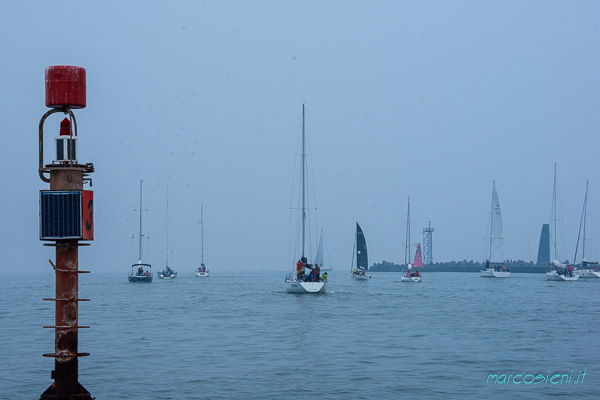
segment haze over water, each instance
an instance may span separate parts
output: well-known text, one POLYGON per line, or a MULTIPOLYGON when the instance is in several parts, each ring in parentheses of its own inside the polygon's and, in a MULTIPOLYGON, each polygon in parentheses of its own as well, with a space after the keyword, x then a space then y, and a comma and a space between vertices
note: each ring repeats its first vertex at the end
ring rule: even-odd
MULTIPOLYGON (((127 283, 126 274, 92 274, 81 278, 80 296, 92 301, 80 304, 80 323, 92 327, 80 331, 79 351, 92 353, 79 361, 80 381, 97 399, 388 399, 409 398, 432 399, 463 398, 596 398, 600 390, 600 345, 597 339, 600 316, 597 294, 600 281, 550 282, 541 274, 519 274, 503 280, 480 278, 476 273, 427 273, 422 284, 399 283, 399 273, 375 273, 372 280, 365 282, 351 280, 347 271, 331 271, 327 295, 289 295, 283 289, 284 272, 246 273, 214 273, 210 278, 195 278, 192 271, 179 270, 179 277, 173 281, 156 281, 150 284, 127 283), (575 373, 586 367, 587 371, 583 384, 486 384, 489 374, 522 374, 575 373)), ((10 274, 0 284, 0 302, 11 305, 0 310, 1 351, 0 376, 13 378, 0 381, 0 399, 35 399, 49 384, 53 360, 41 356, 53 350, 54 332, 41 326, 53 322, 53 303, 40 300, 53 294, 53 277, 50 273, 30 276, 10 274)))

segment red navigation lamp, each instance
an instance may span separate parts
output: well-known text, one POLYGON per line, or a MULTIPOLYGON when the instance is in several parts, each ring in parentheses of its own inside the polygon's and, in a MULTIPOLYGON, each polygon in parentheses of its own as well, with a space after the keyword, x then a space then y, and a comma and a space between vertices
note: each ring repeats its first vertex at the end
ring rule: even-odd
POLYGON ((78 109, 86 107, 86 69, 76 66, 58 65, 47 67, 45 73, 45 82, 46 88, 45 97, 46 107, 62 109, 63 108, 78 109))
POLYGON ((44 245, 56 247, 56 262, 49 261, 55 272, 55 298, 43 299, 55 302, 55 324, 43 327, 55 329, 55 352, 43 355, 55 359, 54 369, 50 375, 54 382, 41 396, 40 400, 65 400, 69 399, 92 400, 90 393, 78 382, 78 358, 90 354, 78 352, 78 329, 90 327, 79 325, 78 316, 79 301, 89 301, 78 297, 78 274, 90 272, 79 270, 78 255, 79 246, 89 245, 80 241, 93 239, 93 191, 83 189, 86 183, 93 184, 89 175, 95 171, 92 163, 80 164, 78 161, 77 136, 77 123, 72 110, 86 107, 86 71, 83 67, 61 65, 48 67, 45 74, 46 92, 46 106, 53 108, 42 116, 39 125, 39 175, 42 181, 50 184, 49 190, 41 190, 39 199, 40 209, 40 240, 47 241, 44 245), (43 164, 43 128, 45 120, 51 115, 60 112, 68 116, 61 121, 59 135, 55 137, 55 157, 51 164, 43 164))

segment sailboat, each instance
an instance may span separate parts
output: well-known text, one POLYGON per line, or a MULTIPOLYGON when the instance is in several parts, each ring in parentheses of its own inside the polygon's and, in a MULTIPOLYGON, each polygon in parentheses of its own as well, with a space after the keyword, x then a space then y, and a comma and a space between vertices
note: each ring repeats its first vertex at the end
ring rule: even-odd
POLYGON ((167 218, 166 237, 167 235, 166 244, 166 268, 161 271, 156 273, 160 279, 169 280, 177 278, 177 272, 173 270, 169 267, 169 215, 168 192, 168 187, 167 190, 167 218))
POLYGON ((506 278, 510 276, 510 272, 509 269, 502 265, 503 261, 503 250, 502 223, 501 212, 498 194, 496 189, 495 180, 493 181, 492 202, 492 208, 490 220, 490 248, 489 252, 490 256, 481 272, 481 276, 486 277, 506 278))
POLYGON ((210 272, 206 267, 204 263, 204 248, 203 231, 204 233, 203 226, 203 207, 201 202, 201 221, 200 219, 201 227, 201 263, 200 265, 195 272, 196 276, 199 277, 208 277, 210 272))
POLYGON ((410 197, 408 197, 407 225, 406 233, 405 256, 405 265, 407 265, 407 271, 401 275, 401 282, 410 282, 417 283, 421 282, 422 278, 421 273, 417 270, 414 274, 412 271, 412 265, 410 262, 410 208, 410 197))
POLYGON ((305 255, 306 239, 306 219, 307 215, 306 210, 306 144, 305 121, 305 109, 303 104, 302 113, 302 142, 301 165, 301 256, 296 265, 296 271, 287 276, 285 280, 285 288, 288 293, 303 294, 326 293, 327 279, 320 277, 320 270, 307 263, 307 259, 305 255), (310 269, 311 273, 305 278, 306 269, 310 269), (311 282, 309 276, 314 276, 311 282))
POLYGON ((140 215, 139 229, 138 262, 131 265, 131 271, 128 276, 128 282, 145 282, 149 283, 153 281, 152 280, 151 265, 143 262, 142 259, 142 239, 143 235, 142 230, 142 180, 140 180, 140 205, 139 209, 140 215))
POLYGON ((353 259, 351 271, 351 277, 356 280, 366 280, 371 279, 371 275, 367 273, 368 267, 368 257, 366 241, 364 234, 360 226, 357 221, 356 225, 355 246, 355 253, 353 250, 353 259), (356 256, 356 267, 354 267, 354 253, 356 256))
POLYGON ((582 278, 600 278, 599 266, 599 262, 591 262, 586 260, 585 255, 586 230, 587 210, 588 188, 588 182, 586 179, 586 189, 583 208, 578 237, 573 263, 576 264, 577 256, 579 245, 580 238, 582 243, 582 252, 581 269, 576 269, 575 274, 582 278), (583 237, 581 238, 582 234, 583 232, 583 237))
POLYGON ((554 266, 553 270, 546 272, 546 276, 547 280, 560 281, 574 281, 579 279, 579 275, 574 274, 570 266, 566 263, 561 263, 559 260, 557 240, 557 216, 556 218, 557 210, 557 181, 556 164, 554 164, 553 194, 551 215, 552 229, 553 233, 550 234, 552 244, 554 248, 554 259, 552 263, 554 266))

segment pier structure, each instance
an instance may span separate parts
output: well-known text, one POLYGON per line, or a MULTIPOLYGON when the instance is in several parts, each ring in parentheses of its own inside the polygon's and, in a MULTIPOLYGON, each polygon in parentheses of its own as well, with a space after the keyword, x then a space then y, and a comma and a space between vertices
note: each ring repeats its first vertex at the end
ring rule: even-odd
POLYGON ((79 325, 79 303, 89 299, 80 299, 78 295, 79 273, 89 273, 79 269, 78 255, 79 247, 90 245, 81 241, 93 241, 94 224, 93 213, 93 191, 84 189, 84 184, 93 184, 89 175, 95 171, 92 163, 81 164, 78 160, 78 136, 76 119, 72 110, 86 107, 86 70, 81 67, 60 65, 48 67, 45 72, 46 106, 52 108, 42 116, 39 125, 39 176, 43 182, 49 183, 49 190, 41 190, 39 196, 40 240, 45 241, 44 245, 55 247, 55 262, 48 260, 55 273, 55 297, 43 299, 55 303, 55 324, 43 327, 55 330, 55 348, 53 353, 47 353, 42 356, 54 358, 54 369, 51 373, 51 377, 54 381, 41 395, 40 400, 93 400, 92 395, 78 382, 78 358, 90 354, 78 352, 78 334, 80 329, 90 327, 79 325), (54 158, 50 164, 44 164, 44 123, 49 116, 56 113, 62 113, 66 116, 60 124, 59 135, 54 138, 54 158))

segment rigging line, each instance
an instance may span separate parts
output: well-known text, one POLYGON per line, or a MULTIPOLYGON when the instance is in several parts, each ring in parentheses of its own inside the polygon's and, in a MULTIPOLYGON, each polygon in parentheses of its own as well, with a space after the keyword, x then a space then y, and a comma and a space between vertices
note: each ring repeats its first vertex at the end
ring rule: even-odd
POLYGON ((333 270, 333 264, 332 264, 330 255, 327 244, 326 244, 324 240, 324 249, 327 255, 329 263, 328 262, 329 267, 328 268, 332 270, 333 270))
POLYGON ((575 246, 575 255, 573 258, 573 264, 577 264, 577 252, 579 249, 579 242, 581 239, 581 232, 583 227, 582 255, 581 256, 582 262, 585 258, 585 229, 587 206, 587 198, 588 182, 586 178, 585 185, 585 195, 583 201, 583 207, 581 211, 581 218, 579 221, 579 231, 577 234, 577 243, 575 246))

